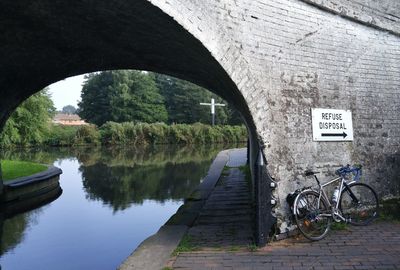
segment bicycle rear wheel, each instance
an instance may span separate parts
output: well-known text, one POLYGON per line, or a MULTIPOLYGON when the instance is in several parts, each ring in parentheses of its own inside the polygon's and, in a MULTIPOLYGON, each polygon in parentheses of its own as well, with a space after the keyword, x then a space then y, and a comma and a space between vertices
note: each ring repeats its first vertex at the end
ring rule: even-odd
POLYGON ((343 216, 347 219, 350 224, 360 226, 369 224, 373 219, 377 217, 379 204, 377 195, 373 188, 366 184, 362 183, 352 183, 343 189, 340 200, 339 204, 339 208, 341 211, 343 216))
POLYGON ((329 230, 331 223, 331 212, 328 206, 329 205, 323 197, 319 198, 319 194, 312 190, 305 190, 297 196, 294 204, 294 208, 295 220, 297 224, 298 228, 303 235, 310 240, 314 241, 319 240, 325 237, 329 230))

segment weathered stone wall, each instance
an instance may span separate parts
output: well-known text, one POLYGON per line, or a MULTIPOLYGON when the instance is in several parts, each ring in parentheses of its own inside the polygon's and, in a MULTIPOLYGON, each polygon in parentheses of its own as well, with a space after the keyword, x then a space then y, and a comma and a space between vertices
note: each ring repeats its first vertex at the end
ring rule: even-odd
POLYGON ((301 0, 311 4, 349 19, 365 24, 369 26, 388 31, 396 35, 400 35, 400 2, 393 0, 317 0, 301 0))
POLYGON ((269 172, 280 183, 274 195, 279 202, 276 208, 281 233, 288 227, 285 196, 293 190, 310 182, 300 175, 307 168, 322 170, 325 176, 331 176, 337 165, 349 163, 361 163, 365 165, 364 180, 377 188, 381 196, 399 195, 400 146, 400 66, 399 5, 395 0, 376 1, 282 0, 188 0, 96 1, 83 0, 75 3, 45 0, 37 1, 19 0, 0 4, 1 25, 0 50, 3 56, 0 66, 3 75, 0 81, 3 86, 0 104, 0 126, 12 108, 25 98, 45 85, 68 76, 102 69, 139 68, 163 72, 196 82, 213 90, 237 106, 243 114, 252 133, 252 157, 257 155, 254 138, 258 136, 263 147, 269 172), (312 142, 311 107, 348 109, 353 112, 354 142, 312 142))
MULTIPOLYGON (((365 165, 364 180, 374 186, 381 196, 400 195, 399 184, 400 152, 400 38, 396 34, 352 20, 334 14, 301 1, 291 0, 243 1, 170 1, 170 13, 193 34, 205 43, 214 56, 228 72, 239 87, 249 105, 265 150, 269 172, 280 183, 275 195, 279 200, 276 213, 280 219, 279 227, 283 232, 287 226, 287 207, 285 201, 286 195, 298 187, 312 183, 312 179, 305 179, 300 175, 307 168, 323 171, 322 177, 331 176, 336 168, 343 164, 361 163, 365 165), (350 109, 353 114, 354 142, 312 142, 311 108, 350 109), (174 12, 174 6, 180 6, 180 11, 174 12), (180 14, 190 14, 185 18, 180 14)), ((386 25, 378 24, 378 16, 374 19, 377 26, 396 32, 399 25, 396 20, 396 14, 388 15, 393 17, 394 22, 387 18, 386 25)), ((346 6, 342 0, 342 9, 354 10, 353 16, 357 17, 356 10, 365 15, 368 6, 358 7, 355 1, 346 6)), ((371 5, 371 9, 384 21, 385 10, 371 5)), ((163 8, 163 1, 152 1, 163 8)), ((375 23, 369 19, 368 24, 375 23)))

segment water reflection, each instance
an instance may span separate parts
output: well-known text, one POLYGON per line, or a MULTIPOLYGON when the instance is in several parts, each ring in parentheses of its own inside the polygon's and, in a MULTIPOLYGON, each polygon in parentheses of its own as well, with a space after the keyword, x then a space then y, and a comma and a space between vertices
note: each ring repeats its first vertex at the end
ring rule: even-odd
POLYGON ((163 202, 167 200, 180 200, 189 195, 190 191, 197 187, 201 180, 206 174, 211 161, 215 157, 219 150, 217 149, 208 150, 204 147, 164 147, 139 149, 103 148, 96 149, 88 155, 84 152, 78 157, 82 164, 79 169, 82 174, 83 185, 89 200, 101 200, 103 203, 112 207, 114 211, 123 210, 129 207, 133 204, 142 204, 144 200, 153 200, 159 202, 163 202))
POLYGON ((29 212, 22 213, 12 218, 7 218, 7 220, 3 214, 0 215, 0 227, 1 231, 0 238, 0 255, 2 255, 13 250, 16 246, 22 242, 25 236, 25 233, 31 224, 35 224, 37 221, 37 216, 41 214, 42 209, 36 209, 29 212))
POLYGON ((147 165, 156 164, 161 165, 167 163, 176 163, 195 162, 202 161, 206 159, 212 159, 222 149, 245 147, 243 143, 238 144, 232 144, 224 145, 220 144, 208 146, 203 145, 193 146, 160 145, 139 147, 131 146, 107 147, 90 147, 92 148, 78 147, 70 148, 66 147, 56 148, 57 147, 47 148, 36 148, 5 150, 0 150, 0 159, 24 160, 47 164, 53 164, 56 160, 77 159, 82 164, 86 166, 92 165, 96 163, 103 163, 109 166, 114 166, 118 165, 130 167, 137 165, 147 165))
POLYGON ((133 167, 119 166, 109 166, 103 163, 97 163, 93 165, 79 167, 82 173, 83 185, 87 194, 87 198, 93 200, 100 200, 104 203, 111 206, 115 211, 125 209, 131 206, 132 203, 141 204, 145 200, 152 200, 162 202, 169 200, 180 200, 183 198, 200 183, 200 179, 206 174, 210 161, 206 160, 198 163, 192 162, 180 163, 178 164, 174 163, 139 165, 133 167), (99 178, 104 178, 100 181, 99 182, 99 178))
POLYGON ((59 187, 45 193, 40 194, 34 197, 30 197, 26 199, 7 203, 0 205, 0 256, 16 247, 23 239, 25 231, 30 224, 35 223, 36 217, 40 214, 43 209, 41 207, 57 199, 62 193, 62 189, 59 187))
POLYGON ((172 147, 162 146, 142 148, 66 148, 45 150, 41 149, 34 149, 1 153, 2 158, 24 160, 49 164, 61 167, 63 173, 59 180, 64 193, 58 199, 44 207, 9 218, 2 213, 0 215, 0 255, 0 264, 5 269, 114 269, 146 238, 157 231, 179 207, 184 199, 199 183, 206 174, 211 162, 219 151, 233 146, 216 145, 212 147, 172 147))

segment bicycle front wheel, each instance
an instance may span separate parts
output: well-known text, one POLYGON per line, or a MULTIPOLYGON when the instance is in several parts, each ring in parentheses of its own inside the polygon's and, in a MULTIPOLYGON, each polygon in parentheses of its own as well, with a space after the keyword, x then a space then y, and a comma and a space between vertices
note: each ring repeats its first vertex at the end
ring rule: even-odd
POLYGON ((318 193, 312 190, 305 190, 297 196, 294 204, 294 208, 295 220, 297 224, 298 228, 303 235, 310 240, 314 241, 319 240, 325 237, 329 230, 331 222, 331 212, 326 201, 323 197, 320 198, 318 193))
POLYGON ((340 200, 339 204, 339 208, 344 216, 350 224, 360 226, 369 224, 373 219, 377 217, 379 204, 377 195, 373 188, 366 184, 362 183, 352 183, 343 189, 340 200))

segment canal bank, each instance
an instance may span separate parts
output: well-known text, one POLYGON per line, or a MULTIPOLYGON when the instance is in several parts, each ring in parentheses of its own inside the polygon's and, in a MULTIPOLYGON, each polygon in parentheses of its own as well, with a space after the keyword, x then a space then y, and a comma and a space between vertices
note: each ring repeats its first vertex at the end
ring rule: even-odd
POLYGON ((217 156, 210 167, 207 175, 202 182, 185 201, 185 204, 179 208, 176 214, 172 216, 166 224, 154 235, 145 240, 125 261, 118 269, 123 270, 150 269, 160 269, 164 267, 171 258, 171 255, 178 245, 183 236, 186 234, 199 240, 204 238, 209 240, 213 238, 216 244, 224 239, 244 239, 251 242, 252 234, 251 225, 243 222, 243 216, 248 222, 251 217, 251 210, 248 190, 246 188, 245 178, 242 172, 237 168, 232 168, 227 171, 224 171, 225 166, 232 167, 238 167, 246 164, 247 156, 246 148, 221 151, 217 156), (236 231, 241 231, 242 238, 236 238, 236 231), (246 208, 245 214, 237 212, 246 208), (229 236, 225 235, 224 232, 228 232, 229 236), (241 194, 247 193, 247 197, 241 194), (222 208, 215 207, 217 205, 221 206, 222 208), (220 182, 225 180, 224 184, 220 182), (245 203, 247 206, 243 207, 245 203))
POLYGON ((17 178, 3 183, 2 204, 10 204, 22 201, 33 198, 60 188, 59 181, 60 175, 62 174, 62 170, 56 167, 52 166, 48 166, 47 170, 31 175, 17 178))
POLYGON ((39 207, 57 199, 61 195, 62 191, 59 183, 60 175, 62 174, 62 170, 53 166, 47 166, 47 169, 41 172, 7 181, 3 183, 3 188, 1 196, 0 209, 0 214, 7 218, 39 207))

